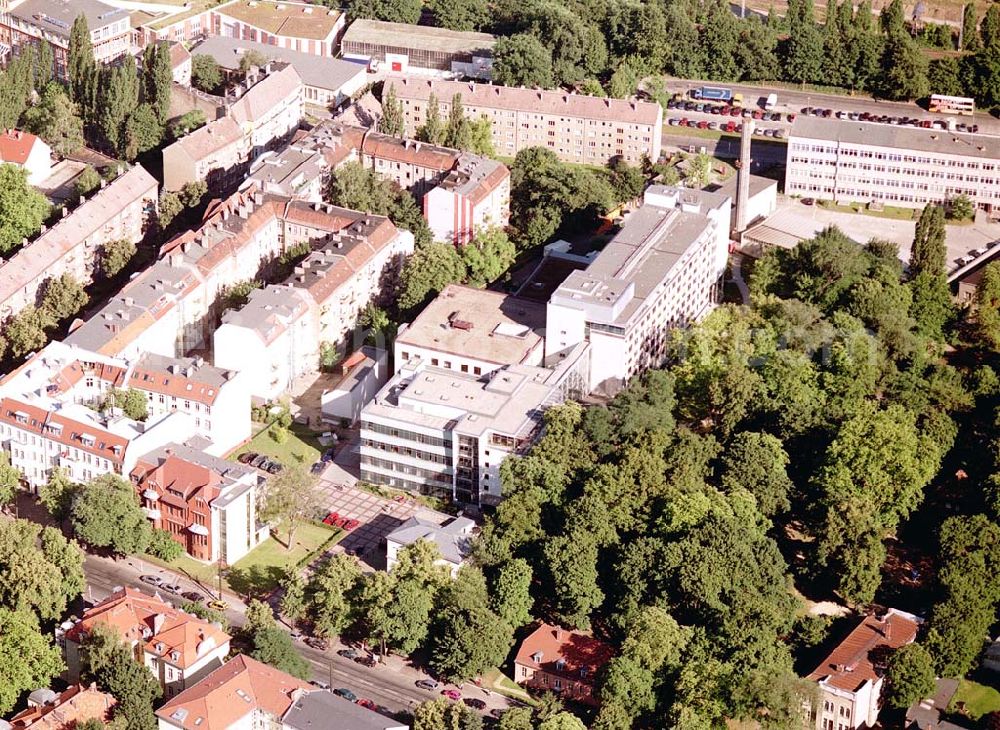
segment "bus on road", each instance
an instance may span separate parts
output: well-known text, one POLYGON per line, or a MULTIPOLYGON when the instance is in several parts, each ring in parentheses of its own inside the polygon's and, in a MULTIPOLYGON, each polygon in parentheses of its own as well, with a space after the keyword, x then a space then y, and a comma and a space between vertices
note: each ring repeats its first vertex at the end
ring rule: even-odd
POLYGON ((934 94, 930 97, 929 108, 929 112, 936 113, 964 115, 972 116, 974 113, 974 99, 970 98, 934 94))

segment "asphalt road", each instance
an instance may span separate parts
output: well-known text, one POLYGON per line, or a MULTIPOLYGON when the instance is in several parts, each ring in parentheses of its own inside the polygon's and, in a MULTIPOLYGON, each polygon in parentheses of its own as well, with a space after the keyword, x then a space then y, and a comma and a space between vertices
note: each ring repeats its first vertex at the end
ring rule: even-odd
MULTIPOLYGON (((295 642, 300 652, 313 666, 313 679, 330 684, 333 688, 346 687, 360 697, 366 698, 394 712, 411 709, 419 703, 439 696, 438 691, 426 691, 415 686, 415 680, 428 677, 424 673, 403 664, 399 658, 391 657, 385 665, 369 668, 337 655, 336 651, 345 646, 333 641, 329 650, 319 651, 308 646, 300 639, 295 642)), ((183 591, 197 591, 207 596, 208 586, 201 586, 184 577, 136 558, 126 558, 118 560, 87 554, 84 565, 87 584, 83 597, 89 602, 98 602, 112 593, 116 588, 126 586, 152 592, 152 588, 139 580, 139 575, 152 574, 179 584, 183 591)), ((495 693, 487 694, 473 685, 467 685, 461 689, 463 697, 474 697, 486 701, 489 708, 510 706, 505 698, 495 693)), ((240 626, 243 622, 245 605, 227 592, 225 599, 230 607, 226 613, 231 626, 240 626)), ((179 596, 161 592, 162 598, 179 607, 187 601, 179 596)))
MULTIPOLYGON (((688 91, 705 85, 725 87, 743 95, 744 106, 759 107, 768 94, 775 93, 778 99, 777 111, 799 113, 804 106, 817 106, 839 110, 875 113, 880 115, 901 116, 914 116, 931 119, 944 119, 949 115, 931 114, 913 102, 896 102, 876 100, 866 96, 852 96, 793 90, 781 88, 671 78, 666 80, 666 88, 671 92, 679 92, 687 96, 688 91)), ((980 134, 1000 135, 1000 121, 987 112, 978 111, 972 121, 980 126, 980 134)), ((970 121, 969 117, 955 117, 961 121, 970 121)))

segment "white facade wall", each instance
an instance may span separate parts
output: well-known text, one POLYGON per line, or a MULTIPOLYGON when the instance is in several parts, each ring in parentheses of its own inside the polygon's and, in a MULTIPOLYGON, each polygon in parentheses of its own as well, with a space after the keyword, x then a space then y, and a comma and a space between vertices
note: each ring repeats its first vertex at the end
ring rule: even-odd
POLYGON ((260 540, 269 533, 265 530, 262 534, 257 532, 257 514, 256 509, 257 489, 253 487, 223 506, 218 498, 211 505, 211 526, 213 538, 213 561, 221 558, 229 565, 234 564, 259 544, 260 540))
POLYGON ((172 657, 168 654, 160 656, 148 651, 143 652, 144 664, 154 676, 163 689, 164 697, 168 699, 176 695, 195 684, 209 673, 222 665, 229 653, 230 641, 208 651, 190 666, 185 669, 177 665, 172 657))
POLYGON ((48 177, 51 171, 52 166, 51 149, 41 138, 37 138, 31 149, 28 157, 23 166, 28 174, 28 184, 36 186, 48 177))
POLYGON ((903 207, 922 207, 928 203, 943 203, 958 195, 967 195, 981 210, 994 211, 1000 208, 1000 161, 979 156, 961 154, 962 146, 956 145, 954 154, 791 136, 788 144, 785 192, 789 195, 798 195, 847 203, 876 201, 903 207))

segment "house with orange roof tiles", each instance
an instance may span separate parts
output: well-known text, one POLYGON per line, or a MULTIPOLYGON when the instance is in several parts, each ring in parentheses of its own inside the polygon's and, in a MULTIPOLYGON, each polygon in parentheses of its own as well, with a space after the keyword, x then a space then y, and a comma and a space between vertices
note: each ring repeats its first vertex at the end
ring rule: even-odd
POLYGON ((881 693, 884 684, 885 658, 888 652, 913 642, 923 621, 915 615, 896 609, 889 609, 883 614, 869 614, 846 636, 807 678, 819 686, 817 706, 810 708, 810 723, 818 730, 850 730, 875 726, 879 714, 881 693))
POLYGON ((206 676, 199 682, 173 697, 156 711, 159 730, 250 730, 254 728, 281 728, 281 718, 301 695, 314 689, 310 684, 240 653, 206 676))
POLYGON ((89 720, 110 721, 117 702, 116 698, 97 689, 96 683, 88 686, 79 684, 72 685, 60 693, 46 688, 33 691, 28 698, 28 707, 7 720, 6 725, 0 724, 7 730, 25 730, 29 727, 33 730, 75 730, 89 720))
POLYGON ((27 180, 29 185, 37 185, 49 176, 53 165, 51 148, 42 139, 31 133, 15 129, 9 129, 0 132, 0 163, 7 164, 12 164, 24 169, 28 176, 27 180))
POLYGON ((169 444, 140 457, 129 476, 139 496, 140 501, 153 527, 165 530, 195 559, 207 562, 222 560, 232 565, 269 536, 269 528, 257 522, 257 494, 264 481, 257 469, 210 455, 199 448, 202 444, 195 439, 184 444, 169 444))
POLYGON ((613 652, 611 646, 593 637, 590 633, 567 629, 554 625, 543 623, 525 638, 518 649, 514 662, 515 682, 537 689, 552 692, 558 695, 588 704, 598 704, 593 692, 597 674, 612 658, 613 652))
POLYGON ((179 694, 222 665, 230 650, 230 637, 218 625, 205 621, 166 602, 159 597, 126 587, 117 591, 84 613, 81 619, 67 628, 57 629, 57 641, 63 648, 68 677, 75 682, 80 676, 80 647, 95 625, 110 627, 133 649, 137 660, 147 667, 160 684, 168 698, 179 694))

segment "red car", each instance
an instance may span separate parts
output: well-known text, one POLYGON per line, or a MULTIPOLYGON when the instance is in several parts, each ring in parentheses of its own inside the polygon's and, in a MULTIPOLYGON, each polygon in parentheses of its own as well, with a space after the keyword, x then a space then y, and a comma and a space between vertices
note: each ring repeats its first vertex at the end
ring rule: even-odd
POLYGON ((355 529, 360 525, 360 521, 355 519, 346 519, 340 526, 345 530, 350 531, 355 529))
POLYGON ((338 519, 340 519, 338 514, 334 512, 331 512, 322 520, 324 524, 331 525, 335 525, 338 519))
POLYGON ((356 701, 356 704, 366 708, 370 710, 376 710, 376 705, 372 700, 365 698, 361 698, 356 701))
POLYGON ((458 701, 462 698, 461 692, 455 689, 446 689, 442 690, 441 694, 453 701, 458 701))

